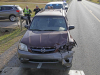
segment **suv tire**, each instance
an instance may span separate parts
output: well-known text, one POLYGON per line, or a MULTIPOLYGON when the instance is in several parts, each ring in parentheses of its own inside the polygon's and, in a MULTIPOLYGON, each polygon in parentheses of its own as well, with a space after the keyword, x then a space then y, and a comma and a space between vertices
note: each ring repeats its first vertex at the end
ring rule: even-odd
POLYGON ((10 15, 9 19, 11 22, 15 22, 16 20, 16 16, 14 15, 10 15))

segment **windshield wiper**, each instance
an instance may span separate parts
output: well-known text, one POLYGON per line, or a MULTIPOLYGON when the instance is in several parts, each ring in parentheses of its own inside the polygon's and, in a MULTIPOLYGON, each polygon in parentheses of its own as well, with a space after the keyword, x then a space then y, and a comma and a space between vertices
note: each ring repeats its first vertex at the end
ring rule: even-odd
POLYGON ((29 30, 36 31, 42 31, 44 30, 36 29, 31 29, 29 30))
POLYGON ((45 30, 35 29, 31 29, 29 30, 36 31, 58 31, 56 30, 45 30))
POLYGON ((45 31, 58 31, 56 30, 42 30, 45 31))

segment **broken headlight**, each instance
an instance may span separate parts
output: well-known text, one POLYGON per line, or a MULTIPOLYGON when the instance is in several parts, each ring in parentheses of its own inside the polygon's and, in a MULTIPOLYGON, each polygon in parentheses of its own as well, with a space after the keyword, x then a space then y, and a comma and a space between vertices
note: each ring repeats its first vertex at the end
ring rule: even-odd
POLYGON ((67 46, 65 44, 63 47, 62 45, 59 49, 60 52, 66 52, 67 50, 67 46))

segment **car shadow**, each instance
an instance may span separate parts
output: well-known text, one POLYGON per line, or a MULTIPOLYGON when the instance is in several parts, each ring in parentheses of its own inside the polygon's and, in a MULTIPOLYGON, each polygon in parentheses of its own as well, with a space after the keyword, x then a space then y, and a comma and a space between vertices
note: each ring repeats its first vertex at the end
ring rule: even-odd
POLYGON ((69 75, 68 72, 69 74, 69 70, 65 70, 64 72, 64 70, 52 69, 22 69, 22 67, 18 75, 23 75, 21 74, 28 75, 69 75))

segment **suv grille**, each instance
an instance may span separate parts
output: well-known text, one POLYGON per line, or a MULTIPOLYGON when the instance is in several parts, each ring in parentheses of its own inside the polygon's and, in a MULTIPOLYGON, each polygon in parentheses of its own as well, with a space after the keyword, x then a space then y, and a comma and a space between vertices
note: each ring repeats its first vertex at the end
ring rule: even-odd
POLYGON ((42 59, 31 59, 28 61, 39 62, 58 62, 58 60, 50 59, 51 60, 45 59, 46 60, 42 59))
POLYGON ((55 51, 55 48, 31 48, 32 52, 41 53, 51 53, 55 51))

